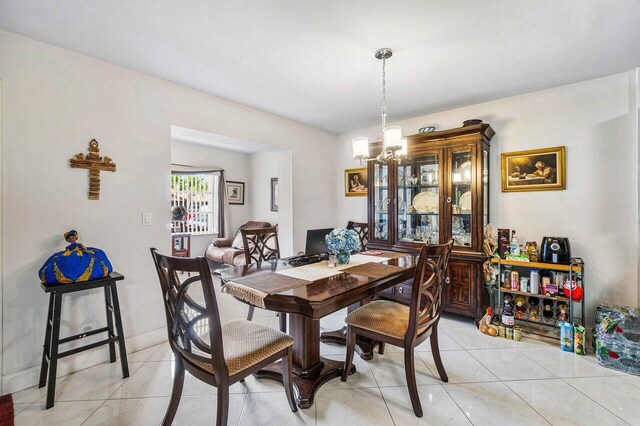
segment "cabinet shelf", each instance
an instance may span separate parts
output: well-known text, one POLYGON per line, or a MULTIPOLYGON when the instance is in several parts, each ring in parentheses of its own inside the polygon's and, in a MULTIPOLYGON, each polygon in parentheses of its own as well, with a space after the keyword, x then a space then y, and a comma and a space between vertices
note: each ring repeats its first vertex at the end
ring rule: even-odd
POLYGON ((539 262, 528 262, 511 260, 503 259, 499 259, 494 256, 491 260, 492 263, 513 266, 545 270, 564 271, 568 272, 570 268, 575 272, 582 272, 582 266, 578 265, 570 265, 558 264, 539 262))

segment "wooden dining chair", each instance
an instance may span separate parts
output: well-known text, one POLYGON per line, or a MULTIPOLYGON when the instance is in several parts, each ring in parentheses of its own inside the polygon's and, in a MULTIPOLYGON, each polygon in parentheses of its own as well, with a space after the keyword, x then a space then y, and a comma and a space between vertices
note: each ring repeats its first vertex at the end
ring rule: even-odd
POLYGON ((152 247, 151 252, 159 278, 165 309, 169 342, 174 355, 174 378, 171 397, 162 425, 169 425, 173 422, 181 397, 184 382, 185 370, 198 379, 217 388, 217 426, 227 425, 229 406, 229 386, 280 359, 282 363, 283 382, 287 399, 292 411, 298 411, 294 401, 291 374, 293 337, 274 329, 263 325, 242 320, 221 324, 214 286, 208 263, 205 258, 183 258, 164 256, 152 247), (195 282, 200 282, 204 301, 203 306, 189 295, 189 290, 195 282), (181 282, 178 276, 178 272, 191 272, 197 274, 181 282), (204 325, 208 326, 208 333, 198 334, 197 329, 204 325))
POLYGON ((352 312, 346 317, 347 329, 347 351, 346 360, 341 380, 346 381, 352 364, 355 346, 355 335, 363 336, 404 348, 405 372, 411 401, 415 415, 422 418, 423 413, 418 393, 415 375, 414 348, 429 338, 433 356, 441 381, 447 382, 448 378, 439 353, 437 329, 441 313, 441 303, 442 293, 445 283, 445 275, 453 244, 452 240, 448 244, 422 246, 413 282, 410 306, 391 301, 379 300, 366 304, 352 312))
MULTIPOLYGON (((280 258, 280 251, 277 231, 277 227, 271 227, 267 228, 247 229, 240 229, 242 237, 246 264, 259 263, 280 258)), ((279 320, 279 327, 281 332, 286 332, 287 328, 287 317, 286 313, 277 313, 279 320)), ((247 320, 252 321, 255 311, 255 306, 249 305, 247 320)))
POLYGON ((369 236, 368 223, 349 221, 347 224, 346 229, 350 230, 354 230, 358 235, 361 245, 361 250, 366 251, 369 240, 369 236))

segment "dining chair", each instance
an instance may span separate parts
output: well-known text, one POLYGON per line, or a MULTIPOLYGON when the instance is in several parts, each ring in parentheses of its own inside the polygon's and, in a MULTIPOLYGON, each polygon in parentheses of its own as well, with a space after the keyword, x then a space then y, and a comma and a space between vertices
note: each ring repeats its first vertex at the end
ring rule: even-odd
MULTIPOLYGON (((247 265, 254 263, 261 263, 265 261, 275 260, 280 258, 280 251, 277 231, 277 227, 271 227, 267 228, 247 229, 240 229, 243 242, 245 261, 247 265)), ((277 313, 279 320, 279 327, 281 332, 286 332, 287 326, 287 317, 286 313, 277 313)), ((252 321, 255 310, 255 305, 249 305, 247 316, 247 321, 252 321)))
POLYGON ((423 413, 418 393, 415 375, 414 348, 429 338, 436 367, 442 381, 447 383, 448 379, 439 351, 437 330, 442 308, 441 303, 442 293, 445 283, 445 276, 453 244, 452 240, 448 244, 422 246, 412 288, 411 301, 409 306, 386 300, 377 300, 364 305, 350 313, 346 318, 347 330, 347 351, 346 360, 341 380, 346 381, 352 364, 355 346, 355 336, 359 335, 404 348, 405 373, 412 405, 416 417, 422 417, 423 413))
POLYGON ((217 412, 216 425, 223 426, 227 424, 229 405, 229 390, 230 386, 281 358, 283 379, 286 397, 292 411, 296 413, 297 407, 294 401, 291 374, 293 337, 272 328, 243 320, 231 321, 225 324, 221 324, 214 286, 208 263, 205 258, 181 258, 162 255, 154 248, 150 248, 159 278, 165 309, 169 342, 174 356, 174 377, 171 397, 163 422, 165 426, 173 422, 181 397, 184 382, 185 370, 198 379, 217 388, 217 412), (200 282, 204 304, 198 303, 188 292, 195 282, 200 282), (197 274, 181 282, 178 276, 178 272, 191 272, 197 274), (197 333, 204 325, 208 332, 197 333))
POLYGON ((349 221, 347 224, 346 229, 350 230, 354 230, 358 235, 360 242, 362 251, 366 250, 369 239, 368 223, 349 221))

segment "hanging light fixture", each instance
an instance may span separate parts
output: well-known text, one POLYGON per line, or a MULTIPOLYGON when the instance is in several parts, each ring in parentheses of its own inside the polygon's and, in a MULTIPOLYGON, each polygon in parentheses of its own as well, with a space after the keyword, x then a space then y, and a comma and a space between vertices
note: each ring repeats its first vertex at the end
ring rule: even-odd
POLYGON ((388 48, 381 48, 375 52, 375 57, 382 61, 382 105, 381 109, 382 139, 383 142, 382 151, 377 157, 369 158, 369 140, 365 137, 357 137, 352 140, 352 152, 353 158, 359 160, 361 164, 367 161, 375 161, 386 162, 400 159, 408 154, 408 150, 407 139, 402 137, 402 131, 400 126, 386 126, 387 109, 386 102, 386 60, 392 56, 392 50, 388 48))

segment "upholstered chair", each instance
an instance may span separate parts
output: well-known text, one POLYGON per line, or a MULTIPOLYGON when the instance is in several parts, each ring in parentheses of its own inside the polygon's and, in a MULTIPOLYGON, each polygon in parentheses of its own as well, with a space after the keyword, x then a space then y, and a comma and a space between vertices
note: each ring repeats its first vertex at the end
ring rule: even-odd
POLYGON ((346 381, 352 364, 355 347, 355 336, 359 335, 404 348, 405 371, 411 402, 416 417, 422 417, 423 413, 418 393, 415 375, 414 348, 429 338, 434 359, 441 381, 447 382, 448 378, 440 356, 437 329, 442 309, 441 302, 445 281, 445 276, 453 244, 452 240, 448 243, 440 245, 427 245, 422 247, 412 287, 411 301, 409 306, 391 301, 379 300, 366 304, 350 313, 345 320, 347 324, 347 355, 341 381, 346 381))
POLYGON ((282 360, 283 383, 287 400, 292 411, 298 411, 294 401, 291 374, 293 337, 272 328, 244 320, 221 323, 217 302, 209 266, 205 258, 179 258, 162 255, 152 247, 151 252, 159 278, 165 309, 169 342, 174 355, 174 378, 171 397, 162 425, 169 425, 173 422, 182 394, 185 370, 197 379, 217 388, 217 412, 216 425, 223 426, 227 424, 229 405, 229 387, 277 360, 282 360), (202 302, 188 292, 196 283, 200 283, 202 302), (197 274, 181 282, 178 276, 178 272, 189 272, 197 274), (206 332, 198 333, 205 325, 206 332))
POLYGON ((368 223, 349 221, 347 224, 346 229, 350 230, 354 230, 358 235, 360 241, 361 247, 362 252, 367 249, 367 245, 369 241, 369 236, 368 223))

